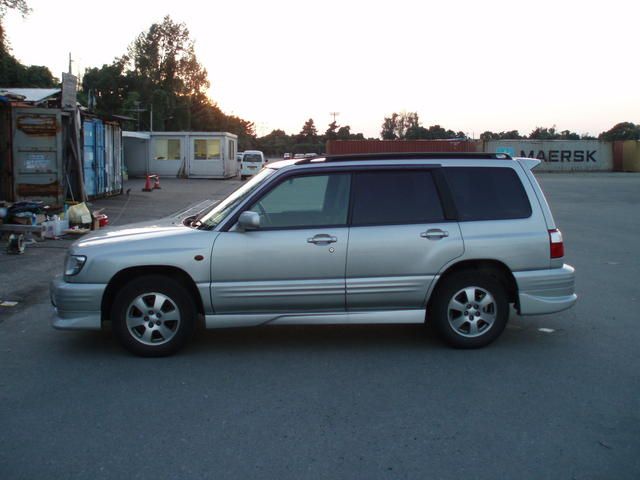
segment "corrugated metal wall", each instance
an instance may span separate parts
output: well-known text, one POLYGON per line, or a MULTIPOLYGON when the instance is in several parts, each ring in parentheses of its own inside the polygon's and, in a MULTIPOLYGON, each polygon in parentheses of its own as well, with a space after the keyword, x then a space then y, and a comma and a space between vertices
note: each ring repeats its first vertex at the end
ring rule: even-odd
POLYGON ((343 154, 378 153, 426 152, 482 152, 482 141, 466 141, 462 140, 458 141, 444 140, 347 140, 343 141, 339 140, 328 140, 326 147, 326 153, 330 155, 343 154))
POLYGON ((97 198, 122 192, 122 155, 121 130, 119 125, 105 122, 97 118, 84 118, 83 123, 83 169, 86 193, 91 198, 97 198))
POLYGON ((50 205, 60 205, 64 202, 63 145, 61 119, 61 111, 57 109, 19 108, 12 108, 13 149, 12 168, 14 187, 13 201, 28 200, 41 200, 50 205))
POLYGON ((537 171, 613 171, 613 143, 594 140, 496 140, 485 142, 484 152, 506 153, 512 156, 536 158, 544 163, 535 169, 537 171))

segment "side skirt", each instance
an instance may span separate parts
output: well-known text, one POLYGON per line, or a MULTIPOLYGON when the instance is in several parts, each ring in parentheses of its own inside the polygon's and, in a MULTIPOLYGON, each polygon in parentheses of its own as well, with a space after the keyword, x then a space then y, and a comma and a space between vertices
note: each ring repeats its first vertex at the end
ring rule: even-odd
POLYGON ((398 310, 355 312, 337 312, 303 313, 298 312, 282 313, 236 314, 205 315, 205 321, 206 328, 248 327, 268 324, 273 325, 307 325, 372 324, 420 324, 425 322, 426 309, 414 309, 412 310, 398 310))

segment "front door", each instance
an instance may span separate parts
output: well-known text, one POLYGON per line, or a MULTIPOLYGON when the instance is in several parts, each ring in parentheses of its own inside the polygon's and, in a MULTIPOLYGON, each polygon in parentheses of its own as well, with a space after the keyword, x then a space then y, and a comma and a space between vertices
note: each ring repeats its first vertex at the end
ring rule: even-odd
POLYGON ((354 173, 352 216, 346 273, 347 307, 348 311, 391 309, 424 308, 427 291, 436 274, 449 262, 463 253, 463 244, 459 227, 456 221, 445 221, 445 216, 431 170, 417 170, 373 171, 354 173))
POLYGON ((200 138, 191 138, 191 152, 189 166, 189 176, 220 177, 224 175, 224 170, 222 144, 220 138, 208 138, 204 137, 200 138))
POLYGON ((324 312, 345 311, 345 266, 349 231, 347 224, 350 182, 350 175, 342 173, 291 176, 283 180, 253 203, 249 209, 260 214, 261 225, 257 230, 221 232, 215 241, 212 260, 212 297, 215 313, 324 312))

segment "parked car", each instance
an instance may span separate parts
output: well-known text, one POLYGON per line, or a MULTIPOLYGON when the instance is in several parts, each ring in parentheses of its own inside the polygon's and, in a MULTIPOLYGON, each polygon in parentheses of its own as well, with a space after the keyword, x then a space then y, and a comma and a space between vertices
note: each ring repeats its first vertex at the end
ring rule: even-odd
POLYGON ((243 153, 245 152, 237 152, 236 157, 237 162, 241 162, 242 161, 243 153))
POLYGON ((245 179, 250 176, 256 175, 263 167, 267 163, 262 151, 254 150, 248 150, 243 153, 241 164, 240 173, 241 179, 245 179))
POLYGON ((297 153, 296 155, 295 153, 293 158, 297 160, 300 159, 304 159, 305 155, 300 153, 297 153))
POLYGON ((284 153, 283 158, 285 160, 287 160, 291 158, 291 153, 284 153))
POLYGON ((318 157, 318 154, 316 153, 306 153, 305 155, 304 153, 304 158, 313 158, 318 157))
POLYGON ((456 348, 474 348, 488 345, 502 333, 508 320, 511 304, 520 315, 541 315, 560 311, 575 305, 574 269, 563 262, 565 244, 532 170, 540 161, 497 154, 429 154, 416 153, 341 156, 273 162, 224 200, 197 213, 93 233, 70 246, 64 273, 52 281, 53 327, 60 329, 99 329, 109 321, 116 336, 128 350, 143 356, 170 355, 185 344, 201 318, 208 329, 273 324, 398 324, 431 322, 442 338, 456 348))

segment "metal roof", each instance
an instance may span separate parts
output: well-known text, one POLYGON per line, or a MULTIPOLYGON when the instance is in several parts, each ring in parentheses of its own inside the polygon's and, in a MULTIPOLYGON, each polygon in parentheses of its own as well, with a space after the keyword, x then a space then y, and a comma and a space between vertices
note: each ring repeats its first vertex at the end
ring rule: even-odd
POLYGON ((20 97, 19 101, 32 102, 36 103, 49 98, 61 92, 61 89, 57 88, 6 88, 0 87, 0 95, 11 97, 20 97))

